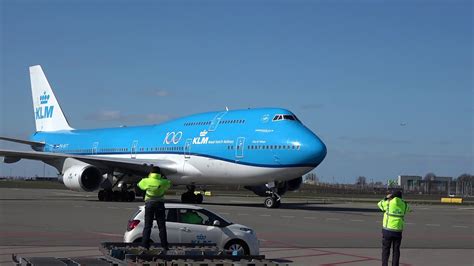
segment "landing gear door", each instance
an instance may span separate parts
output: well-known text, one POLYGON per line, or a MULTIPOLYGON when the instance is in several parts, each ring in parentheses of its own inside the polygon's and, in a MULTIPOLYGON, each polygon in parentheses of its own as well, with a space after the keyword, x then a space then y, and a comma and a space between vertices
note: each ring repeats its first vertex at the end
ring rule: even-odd
POLYGON ((237 139, 236 146, 236 155, 235 155, 237 159, 243 158, 244 156, 244 149, 245 139, 244 137, 240 137, 237 139))

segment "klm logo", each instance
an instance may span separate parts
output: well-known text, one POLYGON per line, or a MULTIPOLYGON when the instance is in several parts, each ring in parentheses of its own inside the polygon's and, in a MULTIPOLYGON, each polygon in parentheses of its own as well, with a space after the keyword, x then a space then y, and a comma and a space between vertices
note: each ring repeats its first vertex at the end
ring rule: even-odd
POLYGON ((193 140, 193 142, 191 143, 196 144, 207 144, 209 140, 209 138, 207 137, 194 137, 193 140))
POLYGON ((45 93, 47 92, 44 92, 43 95, 40 96, 40 103, 41 105, 49 103, 48 102, 50 97, 51 96, 45 93))
MULTIPOLYGON (((54 106, 41 106, 35 108, 35 119, 37 120, 39 119, 52 118, 54 106)), ((44 91, 43 95, 40 95, 40 104, 42 105, 47 105, 50 98, 50 95, 45 93, 44 91)))
POLYGON ((35 119, 37 120, 39 119, 52 118, 53 114, 53 112, 54 106, 45 106, 43 110, 43 107, 37 107, 35 110, 35 119))

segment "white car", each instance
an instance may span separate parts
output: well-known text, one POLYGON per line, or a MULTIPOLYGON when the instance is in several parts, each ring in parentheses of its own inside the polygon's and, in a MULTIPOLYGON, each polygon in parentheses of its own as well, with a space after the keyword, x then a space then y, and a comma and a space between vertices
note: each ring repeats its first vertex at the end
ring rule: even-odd
MULTIPOLYGON (((169 204, 165 203, 166 213, 166 217, 167 239, 170 244, 177 243, 215 243, 219 248, 244 255, 259 255, 259 242, 255 233, 252 229, 246 226, 230 222, 216 214, 208 210, 198 206, 182 204, 169 204), (200 217, 201 222, 198 225, 196 221, 194 224, 184 222, 183 217, 188 212, 196 214, 200 217)), ((144 206, 139 206, 138 210, 131 218, 128 223, 127 230, 124 235, 124 242, 131 243, 137 243, 141 242, 144 223, 144 206)), ((151 235, 151 240, 155 243, 160 243, 159 231, 155 220, 154 222, 151 235)))

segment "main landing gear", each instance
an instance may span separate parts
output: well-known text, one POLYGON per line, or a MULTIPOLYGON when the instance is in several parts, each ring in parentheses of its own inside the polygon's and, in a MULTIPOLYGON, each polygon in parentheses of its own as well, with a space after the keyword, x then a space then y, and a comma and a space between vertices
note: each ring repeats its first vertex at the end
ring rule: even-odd
POLYGON ((182 203, 186 203, 201 204, 203 201, 203 195, 201 194, 197 194, 197 195, 193 192, 195 192, 195 186, 193 185, 188 185, 187 187, 186 185, 187 191, 181 195, 181 199, 182 203))
POLYGON ((114 176, 110 173, 109 173, 106 180, 102 184, 103 189, 99 190, 98 197, 99 201, 113 201, 132 202, 135 200, 136 194, 134 191, 130 190, 129 191, 130 187, 122 181, 125 176, 125 174, 117 178, 116 182, 112 185, 113 179, 114 181, 114 176), (114 188, 118 188, 118 190, 114 190, 114 188))
POLYGON ((99 191, 98 196, 99 201, 116 201, 129 202, 133 202, 135 199, 135 193, 132 191, 114 191, 110 189, 103 189, 99 191))

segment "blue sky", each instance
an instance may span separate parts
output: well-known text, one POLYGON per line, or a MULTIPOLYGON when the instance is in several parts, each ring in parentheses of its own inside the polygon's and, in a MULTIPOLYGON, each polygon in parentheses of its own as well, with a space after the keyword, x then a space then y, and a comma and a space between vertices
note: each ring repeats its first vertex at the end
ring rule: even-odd
MULTIPOLYGON (((353 183, 358 175, 364 175, 370 180, 385 180, 401 174, 425 175, 429 171, 441 176, 458 176, 464 172, 473 173, 474 126, 473 57, 473 5, 470 1, 201 1, 21 1, 0 1, 1 18, 0 99, 0 135, 26 138, 35 130, 28 71, 30 65, 41 64, 72 126, 76 128, 91 128, 154 123, 199 112, 252 107, 282 107, 290 109, 327 144, 328 154, 324 162, 315 170, 322 180, 353 183)), ((0 175, 43 175, 43 164, 22 162, 15 165, 0 164, 0 175)), ((25 148, 1 142, 0 148, 25 148)), ((48 167, 45 174, 55 175, 55 171, 48 167)))

